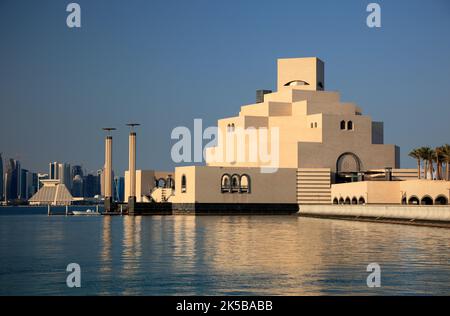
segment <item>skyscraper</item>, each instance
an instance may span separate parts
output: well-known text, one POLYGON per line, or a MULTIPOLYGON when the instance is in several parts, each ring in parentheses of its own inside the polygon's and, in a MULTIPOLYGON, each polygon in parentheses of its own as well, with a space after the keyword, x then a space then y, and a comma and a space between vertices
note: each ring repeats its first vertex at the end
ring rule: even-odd
POLYGON ((124 201, 124 193, 125 181, 124 177, 120 177, 118 176, 114 178, 114 183, 113 190, 114 188, 113 197, 116 202, 117 201, 124 201))
POLYGON ((53 162, 49 163, 49 179, 59 179, 61 184, 65 184, 65 185, 70 192, 70 190, 72 185, 72 181, 70 164, 64 163, 59 163, 55 161, 56 162, 53 162))
POLYGON ((39 185, 38 174, 33 172, 31 172, 28 174, 28 178, 27 182, 29 183, 28 190, 28 199, 30 199, 38 190, 39 189, 39 185))
POLYGON ((5 184, 6 188, 5 191, 6 193, 5 200, 11 201, 19 198, 21 185, 20 187, 21 173, 20 162, 13 159, 9 159, 7 169, 5 176, 5 184))
POLYGON ((84 190, 83 196, 86 197, 93 197, 100 194, 100 177, 99 175, 87 174, 83 179, 83 192, 84 190))
POLYGON ((78 174, 76 174, 73 179, 72 182, 72 186, 71 193, 73 197, 83 197, 83 178, 78 174))
POLYGON ((21 169, 20 174, 20 183, 19 198, 22 200, 27 200, 28 198, 28 187, 27 180, 29 172, 27 169, 21 169))
POLYGON ((58 165, 58 178, 56 178, 60 180, 60 183, 64 184, 69 191, 71 190, 72 184, 71 171, 70 164, 65 163, 61 163, 59 164, 58 165))
POLYGON ((2 155, 0 152, 0 201, 3 201, 4 197, 4 181, 3 166, 3 162, 2 155))
POLYGON ((81 166, 79 165, 73 165, 71 169, 71 193, 73 197, 83 197, 83 184, 84 186, 83 179, 83 171, 81 166))
POLYGON ((49 163, 49 171, 48 178, 51 179, 59 179, 58 175, 59 167, 59 163, 57 162, 53 162, 49 163))
POLYGON ((73 167, 72 165, 71 176, 72 180, 76 177, 74 176, 80 175, 78 176, 83 177, 83 173, 82 166, 78 165, 74 165, 73 167))

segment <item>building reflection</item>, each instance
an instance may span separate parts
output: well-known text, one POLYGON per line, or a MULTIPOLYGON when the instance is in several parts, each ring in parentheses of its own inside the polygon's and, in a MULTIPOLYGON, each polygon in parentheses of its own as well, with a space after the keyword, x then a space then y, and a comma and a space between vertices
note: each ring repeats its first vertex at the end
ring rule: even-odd
MULTIPOLYGON (((158 292, 193 294, 206 293, 210 294, 307 295, 364 293, 368 291, 366 284, 367 273, 366 268, 369 263, 375 262, 380 264, 384 272, 403 266, 436 264, 448 258, 441 231, 431 228, 336 220, 305 218, 294 216, 193 216, 137 217, 126 216, 119 219, 124 235, 117 232, 116 246, 111 240, 111 218, 106 216, 103 223, 102 260, 102 272, 106 273, 112 282, 123 281, 121 294, 137 294, 144 284, 159 287, 158 292), (120 266, 118 275, 112 275, 112 251, 119 255, 120 266), (445 255, 429 257, 430 249, 445 255), (160 280, 160 276, 165 276, 168 280, 160 280)), ((402 274, 395 274, 396 287, 407 287, 411 279, 400 279, 402 274)), ((386 284, 385 291, 390 289, 386 284)))
POLYGON ((103 216, 102 240, 101 257, 101 263, 100 272, 104 273, 108 273, 111 272, 112 267, 112 260, 111 253, 112 249, 111 230, 111 220, 112 220, 110 216, 103 216))
POLYGON ((205 237, 204 248, 209 258, 210 268, 219 274, 228 275, 231 282, 235 279, 240 281, 240 276, 245 275, 248 283, 244 288, 245 293, 257 293, 270 295, 275 293, 286 295, 320 294, 320 286, 313 284, 311 277, 322 264, 322 249, 327 245, 327 237, 322 230, 315 229, 314 225, 301 228, 306 230, 299 235, 296 218, 290 217, 259 217, 255 226, 253 217, 224 217, 205 227, 204 235, 205 237), (308 236, 307 240, 302 236, 308 236))
POLYGON ((197 238, 196 237, 196 223, 195 216, 175 216, 174 219, 174 245, 173 256, 181 260, 180 264, 187 265, 192 265, 189 267, 192 267, 194 260, 196 256, 196 249, 195 247, 197 238))
POLYGON ((123 228, 122 251, 121 259, 122 263, 121 275, 122 279, 127 280, 129 286, 125 287, 123 293, 124 295, 133 294, 132 289, 139 285, 141 280, 136 280, 136 275, 138 275, 141 267, 142 248, 141 243, 142 216, 125 216, 123 219, 123 228))

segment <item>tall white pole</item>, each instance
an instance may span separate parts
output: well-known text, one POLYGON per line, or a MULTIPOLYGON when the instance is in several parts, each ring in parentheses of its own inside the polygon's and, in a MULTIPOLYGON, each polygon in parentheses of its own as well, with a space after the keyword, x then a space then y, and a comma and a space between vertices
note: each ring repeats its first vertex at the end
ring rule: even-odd
POLYGON ((107 136, 105 140, 105 172, 104 176, 105 186, 105 198, 108 197, 112 197, 112 136, 107 136))
POLYGON ((135 197, 136 193, 136 133, 132 131, 129 136, 129 186, 130 190, 129 195, 131 197, 135 197))

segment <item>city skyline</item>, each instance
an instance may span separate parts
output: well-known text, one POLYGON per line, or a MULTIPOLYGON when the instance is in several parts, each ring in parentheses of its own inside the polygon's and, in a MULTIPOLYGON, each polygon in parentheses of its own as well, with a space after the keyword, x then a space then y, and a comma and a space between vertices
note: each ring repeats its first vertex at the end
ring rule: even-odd
MULTIPOLYGON (((103 197, 105 184, 103 177, 103 169, 98 169, 95 171, 88 171, 78 164, 72 165, 68 163, 55 161, 49 162, 46 170, 29 170, 24 168, 19 160, 3 157, 0 152, 0 202, 7 201, 20 204, 26 203, 43 185, 46 180, 59 180, 75 198, 91 198, 96 196, 103 197)), ((113 197, 114 201, 122 201, 124 198, 124 176, 114 176, 114 170, 112 170, 113 177, 112 181, 113 197)))
POLYGON ((450 108, 446 106, 450 93, 445 87, 450 71, 450 45, 445 33, 449 26, 450 7, 446 1, 431 2, 424 8, 421 1, 395 2, 379 1, 383 9, 382 28, 370 29, 365 25, 366 3, 351 1, 338 4, 330 0, 320 4, 289 1, 281 8, 274 3, 236 2, 232 4, 197 1, 188 3, 162 2, 136 2, 125 7, 114 1, 79 1, 83 14, 83 26, 77 30, 66 28, 66 3, 7 1, 2 3, 0 13, 0 32, 5 44, 0 53, 0 97, 1 114, 0 125, 0 149, 5 157, 17 159, 31 170, 42 171, 50 161, 64 161, 71 164, 79 163, 92 173, 103 167, 103 134, 100 127, 107 125, 119 128, 114 134, 114 171, 122 176, 127 166, 127 121, 136 120, 143 124, 137 132, 137 169, 171 170, 176 165, 170 158, 170 149, 174 142, 170 138, 171 130, 178 126, 190 126, 195 118, 202 118, 207 126, 215 126, 217 118, 231 116, 239 106, 252 103, 256 89, 273 89, 276 83, 272 79, 276 70, 275 58, 298 56, 318 56, 326 60, 328 65, 327 79, 328 89, 341 91, 343 100, 360 104, 375 118, 385 120, 386 141, 401 146, 401 167, 414 167, 415 162, 407 156, 410 149, 423 145, 435 146, 446 142, 445 138, 450 132, 446 119, 450 114, 450 108), (430 113, 438 113, 425 128, 415 128, 424 125, 424 104, 430 113), (290 30, 307 29, 300 37, 290 30), (308 27, 312 21, 322 21, 312 29, 308 27), (269 46, 267 39, 273 39, 269 46))

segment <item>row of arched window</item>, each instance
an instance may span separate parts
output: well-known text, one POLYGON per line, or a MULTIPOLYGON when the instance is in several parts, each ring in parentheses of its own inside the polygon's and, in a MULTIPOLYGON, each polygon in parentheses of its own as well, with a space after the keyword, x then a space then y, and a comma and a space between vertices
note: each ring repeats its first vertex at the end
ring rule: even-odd
POLYGON ((355 205, 360 204, 364 204, 366 203, 365 198, 361 196, 362 197, 356 198, 358 197, 349 198, 351 197, 346 197, 345 199, 342 197, 339 198, 339 200, 336 196, 333 200, 333 204, 346 204, 350 205, 351 204, 355 205))
POLYGON ((446 196, 442 195, 437 196, 434 200, 431 196, 427 195, 424 196, 420 199, 416 196, 413 195, 408 198, 408 200, 405 196, 402 200, 402 204, 407 205, 405 204, 414 205, 448 205, 448 199, 446 196))
POLYGON ((246 174, 241 175, 235 174, 232 175, 228 174, 223 174, 221 178, 221 192, 223 193, 227 193, 227 192, 231 193, 235 192, 244 193, 250 193, 251 184, 250 181, 250 177, 246 174))
POLYGON ((348 121, 342 120, 340 123, 340 129, 343 130, 353 130, 354 128, 353 122, 352 121, 348 121))
MULTIPOLYGON (((408 200, 405 196, 402 200, 402 204, 405 205, 448 205, 448 199, 446 196, 442 195, 437 196, 434 200, 431 196, 426 195, 420 199, 416 196, 411 196, 408 200)), ((343 198, 342 196, 339 200, 336 196, 333 200, 333 204, 354 204, 352 205, 361 204, 367 203, 363 197, 359 197, 359 199, 356 197, 351 198, 349 197, 343 198)))

